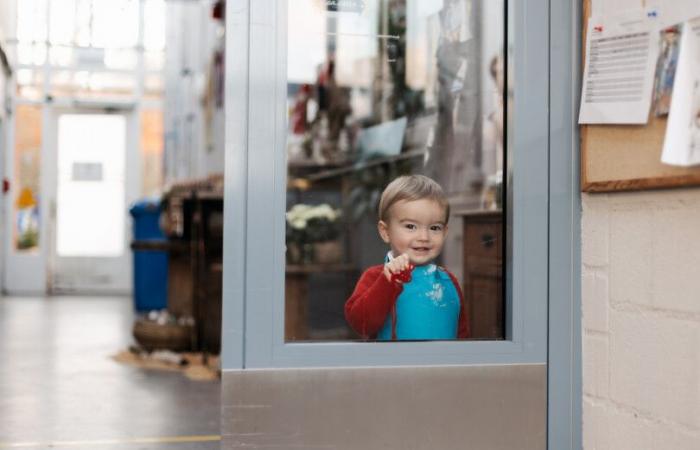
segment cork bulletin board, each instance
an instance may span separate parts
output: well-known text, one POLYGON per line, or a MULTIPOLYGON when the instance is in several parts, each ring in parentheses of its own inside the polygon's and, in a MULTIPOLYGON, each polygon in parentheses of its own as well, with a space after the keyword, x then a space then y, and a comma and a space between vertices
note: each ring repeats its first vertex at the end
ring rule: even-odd
MULTIPOLYGON (((580 125, 581 153, 581 189, 585 192, 606 192, 692 186, 700 186, 700 166, 690 167, 679 167, 660 163, 667 121, 665 117, 659 118, 650 113, 649 123, 642 125, 580 125)), ((587 21, 591 14, 591 0, 583 0, 583 43, 586 38, 587 21)), ((645 2, 640 0, 640 7, 645 2)))

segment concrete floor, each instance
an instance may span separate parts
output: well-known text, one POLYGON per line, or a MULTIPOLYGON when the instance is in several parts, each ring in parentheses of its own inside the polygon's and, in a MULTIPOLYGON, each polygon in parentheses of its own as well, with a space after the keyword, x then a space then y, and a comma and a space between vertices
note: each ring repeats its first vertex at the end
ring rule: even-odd
POLYGON ((114 362, 110 357, 131 344, 132 304, 129 297, 53 297, 48 298, 0 298, 0 449, 13 448, 38 449, 56 448, 87 449, 173 449, 206 450, 219 449, 220 381, 190 381, 181 374, 143 370, 114 362))

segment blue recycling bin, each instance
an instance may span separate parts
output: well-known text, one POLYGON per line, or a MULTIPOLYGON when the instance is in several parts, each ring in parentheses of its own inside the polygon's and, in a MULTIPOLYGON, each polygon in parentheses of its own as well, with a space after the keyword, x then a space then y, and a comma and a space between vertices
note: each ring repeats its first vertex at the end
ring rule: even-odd
POLYGON ((168 251, 168 242, 159 225, 159 218, 161 210, 160 201, 156 199, 145 199, 136 202, 132 205, 129 211, 133 219, 133 239, 131 247, 133 252, 133 287, 134 305, 137 312, 165 309, 167 305, 168 251))

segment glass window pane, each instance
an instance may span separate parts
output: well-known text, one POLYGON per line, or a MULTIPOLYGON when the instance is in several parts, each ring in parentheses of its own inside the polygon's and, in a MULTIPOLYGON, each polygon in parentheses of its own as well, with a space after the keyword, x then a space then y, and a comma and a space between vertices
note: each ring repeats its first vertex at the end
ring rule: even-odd
POLYGON ((42 100, 43 98, 41 89, 34 86, 18 86, 17 91, 17 95, 22 98, 30 100, 42 100))
POLYGON ((75 10, 76 30, 75 40, 77 45, 85 47, 89 47, 92 43, 91 28, 92 30, 92 0, 77 0, 77 5, 75 10))
POLYGON ((163 149, 164 145, 163 138, 164 134, 163 113, 161 109, 147 109, 142 111, 141 116, 141 144, 142 170, 142 183, 144 196, 154 196, 162 193, 163 183, 163 149))
POLYGON ((51 82, 51 94, 56 97, 65 96, 78 96, 82 98, 87 98, 91 97, 98 98, 132 97, 134 95, 136 82, 134 75, 126 73, 94 72, 82 71, 75 72, 63 71, 52 73, 51 82))
POLYGON ((159 75, 151 75, 146 76, 144 80, 144 88, 146 93, 158 95, 162 95, 164 90, 164 83, 163 76, 159 75))
POLYGON ((138 28, 139 0, 112 0, 106 1, 93 1, 91 39, 92 46, 110 48, 123 48, 136 46, 138 38, 138 28))
POLYGON ((125 222, 125 167, 126 121, 122 115, 66 115, 60 116, 58 124, 58 178, 57 201, 57 255, 62 256, 119 256, 124 252, 125 222))
POLYGON ((46 56, 46 45, 42 43, 18 43, 17 48, 17 56, 20 64, 27 65, 41 65, 45 62, 46 56))
POLYGON ((20 252, 35 251, 39 249, 40 237, 40 221, 39 206, 40 184, 41 151, 42 139, 41 131, 42 127, 42 110, 41 106, 18 105, 15 110, 15 143, 13 192, 12 199, 13 221, 13 249, 20 252))
POLYGON ((290 84, 313 83, 317 75, 317 68, 324 62, 326 54, 326 22, 324 14, 306 14, 310 11, 314 11, 316 2, 312 0, 299 0, 289 3, 288 10, 288 27, 290 39, 288 43, 288 80, 290 84))
POLYGON ((160 71, 164 68, 165 56, 165 51, 147 51, 144 55, 144 66, 147 71, 160 71))
POLYGON ((76 0, 51 0, 50 19, 50 41, 52 45, 68 45, 73 44, 75 34, 76 22, 76 0))
POLYGON ((119 93, 126 95, 132 94, 135 88, 135 79, 134 75, 128 74, 118 74, 106 72, 96 72, 91 74, 89 84, 90 89, 96 91, 119 93))
POLYGON ((23 0, 17 2, 17 39, 21 42, 42 42, 46 41, 47 0, 23 0))
POLYGON ((288 177, 286 251, 286 341, 346 340, 504 339, 503 253, 505 248, 503 228, 503 62, 504 46, 503 1, 467 0, 382 0, 339 2, 289 0, 288 49, 287 53, 289 122, 287 145, 288 177), (403 178, 394 194, 383 190, 401 175, 421 175, 430 178, 403 178), (379 209, 381 199, 391 204, 381 215, 379 209))
POLYGON ((138 56, 136 51, 132 49, 108 49, 105 51, 104 62, 104 66, 109 69, 124 70, 132 70, 136 68, 138 56))
POLYGON ((21 86, 34 84, 34 71, 30 69, 19 69, 16 74, 16 78, 17 84, 21 86))
POLYGON ((16 54, 19 64, 28 65, 32 64, 32 59, 33 47, 31 44, 21 43, 16 44, 16 54))
POLYGON ((75 64, 75 51, 73 48, 66 46, 54 46, 50 48, 50 61, 51 65, 55 66, 64 67, 69 67, 75 64))
POLYGON ((146 50, 155 50, 162 51, 165 47, 165 32, 166 6, 164 0, 147 0, 144 6, 144 46, 146 50))
POLYGON ((66 70, 61 71, 55 71, 51 73, 51 88, 59 90, 65 89, 72 85, 73 81, 73 72, 66 70))

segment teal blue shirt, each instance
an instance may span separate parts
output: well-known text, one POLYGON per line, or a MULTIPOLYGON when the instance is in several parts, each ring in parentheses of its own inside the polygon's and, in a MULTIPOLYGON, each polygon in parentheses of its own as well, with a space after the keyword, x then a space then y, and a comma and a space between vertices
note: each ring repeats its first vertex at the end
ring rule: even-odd
MULTIPOLYGON (((419 340, 452 339, 457 338, 458 323, 461 306, 458 292, 448 272, 432 263, 414 268, 411 274, 411 281, 403 284, 403 290, 396 302, 396 336, 398 340, 419 340)), ((392 317, 390 314, 376 337, 380 340, 392 340, 392 317)))

